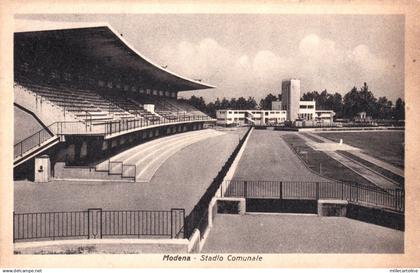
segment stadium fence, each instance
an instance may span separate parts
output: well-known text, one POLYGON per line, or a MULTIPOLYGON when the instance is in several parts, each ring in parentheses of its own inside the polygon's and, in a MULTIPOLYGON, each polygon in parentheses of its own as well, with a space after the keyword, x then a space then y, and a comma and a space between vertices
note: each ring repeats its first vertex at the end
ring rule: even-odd
POLYGON ((185 209, 173 208, 169 210, 103 210, 99 208, 93 208, 83 211, 53 212, 19 213, 13 213, 13 241, 53 240, 70 238, 75 239, 88 239, 115 238, 125 237, 126 238, 145 238, 152 237, 175 238, 184 238, 184 229, 185 209))
POLYGON ((345 200, 351 203, 363 205, 370 205, 381 208, 394 210, 400 212, 404 212, 404 200, 405 202, 404 190, 398 189, 389 189, 385 190, 380 188, 353 183, 337 182, 318 182, 296 181, 257 181, 227 180, 222 183, 220 189, 222 197, 241 197, 253 199, 287 199, 308 200, 331 199, 336 199, 345 200))

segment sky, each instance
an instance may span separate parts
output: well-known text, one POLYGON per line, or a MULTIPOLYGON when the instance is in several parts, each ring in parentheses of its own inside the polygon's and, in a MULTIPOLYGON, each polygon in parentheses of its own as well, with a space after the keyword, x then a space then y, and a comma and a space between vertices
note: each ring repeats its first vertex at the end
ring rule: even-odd
POLYGON ((58 24, 77 22, 106 22, 119 32, 143 55, 157 64, 161 65, 178 74, 214 85, 217 89, 212 89, 190 92, 180 92, 181 96, 187 97, 193 94, 204 97, 207 102, 224 97, 252 96, 258 100, 270 93, 277 94, 281 93, 281 83, 283 79, 296 78, 301 79, 301 93, 315 90, 320 91, 325 89, 329 92, 347 93, 354 86, 361 87, 365 81, 376 97, 385 96, 393 101, 404 96, 404 15, 307 15, 273 14, 50 14, 36 15, 17 15, 16 19, 46 21, 58 24))

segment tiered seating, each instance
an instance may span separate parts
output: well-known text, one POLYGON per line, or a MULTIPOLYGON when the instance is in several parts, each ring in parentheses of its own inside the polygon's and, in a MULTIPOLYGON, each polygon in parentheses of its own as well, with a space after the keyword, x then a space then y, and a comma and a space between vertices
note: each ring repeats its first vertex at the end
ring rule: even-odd
POLYGON ((173 99, 165 98, 161 97, 145 96, 146 97, 136 98, 137 100, 144 104, 147 103, 155 105, 155 112, 164 118, 168 120, 174 120, 179 117, 188 116, 208 116, 192 106, 185 102, 173 99))
POLYGON ((173 120, 177 119, 177 116, 172 113, 173 112, 167 111, 157 111, 155 112, 164 118, 169 120, 173 120))
POLYGON ((150 121, 155 122, 160 120, 160 118, 159 116, 148 111, 143 108, 143 105, 146 103, 143 101, 138 101, 138 99, 128 98, 127 100, 132 104, 130 105, 135 107, 137 108, 133 108, 139 115, 146 119, 150 121))
POLYGON ((144 119, 152 122, 156 122, 160 120, 167 121, 175 120, 180 117, 191 116, 206 116, 206 115, 184 101, 160 97, 146 96, 128 97, 127 94, 117 94, 104 90, 85 90, 61 86, 47 86, 30 83, 23 83, 22 85, 36 94, 40 96, 40 100, 46 100, 50 101, 56 105, 62 107, 64 111, 71 112, 75 117, 84 122, 94 125, 103 124, 110 121, 126 119, 144 119), (155 114, 144 109, 144 104, 151 104, 155 105, 155 114))
POLYGON ((138 119, 144 118, 143 117, 143 106, 131 100, 125 96, 118 96, 111 94, 107 92, 101 92, 102 97, 103 97, 117 106, 121 109, 138 119))
POLYGON ((104 112, 108 112, 112 117, 112 119, 123 119, 134 118, 134 115, 126 111, 114 103, 106 99, 94 91, 88 90, 71 89, 70 92, 75 95, 81 98, 85 101, 98 108, 104 112))
POLYGON ((89 90, 81 90, 73 88, 63 87, 42 86, 34 84, 25 83, 23 86, 39 95, 41 100, 45 98, 58 106, 63 107, 64 111, 72 112, 77 118, 84 122, 88 122, 92 124, 99 124, 116 119, 130 118, 134 118, 134 116, 101 97, 99 94, 89 90))
POLYGON ((191 105, 181 100, 166 99, 166 102, 174 107, 178 109, 182 109, 183 110, 179 113, 182 115, 191 116, 208 116, 191 105))

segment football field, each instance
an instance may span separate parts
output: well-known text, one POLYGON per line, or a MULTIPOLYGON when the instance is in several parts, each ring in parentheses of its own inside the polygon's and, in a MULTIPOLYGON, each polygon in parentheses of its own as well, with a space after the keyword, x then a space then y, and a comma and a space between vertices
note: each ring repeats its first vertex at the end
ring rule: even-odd
POLYGON ((377 158, 400 167, 404 167, 404 131, 360 131, 356 132, 323 132, 318 134, 333 141, 338 142, 342 139, 344 143, 362 149, 370 155, 377 158))

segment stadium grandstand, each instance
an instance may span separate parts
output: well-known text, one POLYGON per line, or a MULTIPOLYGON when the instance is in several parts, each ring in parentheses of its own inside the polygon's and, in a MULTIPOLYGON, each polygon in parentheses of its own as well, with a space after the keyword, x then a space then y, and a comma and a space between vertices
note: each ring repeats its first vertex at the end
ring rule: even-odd
POLYGON ((54 166, 59 162, 64 165, 95 166, 121 151, 153 138, 189 131, 204 129, 206 123, 215 122, 210 117, 190 105, 177 99, 178 92, 214 88, 214 86, 183 77, 167 70, 145 58, 138 52, 117 32, 107 24, 101 24, 57 29, 17 30, 14 35, 14 104, 15 120, 14 177, 35 179, 34 173, 45 171, 54 175, 54 166), (49 157, 47 165, 37 165, 36 160, 41 155, 49 157))

